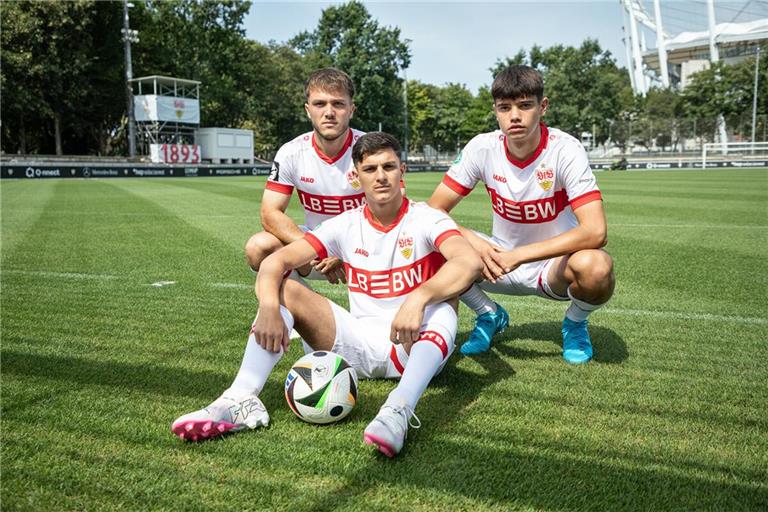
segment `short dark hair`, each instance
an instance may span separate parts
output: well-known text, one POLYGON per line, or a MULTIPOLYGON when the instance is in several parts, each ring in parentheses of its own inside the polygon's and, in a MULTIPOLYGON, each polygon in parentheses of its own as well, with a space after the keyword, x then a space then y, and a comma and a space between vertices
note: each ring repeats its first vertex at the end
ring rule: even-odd
POLYGON ((400 159, 401 149, 400 142, 393 136, 384 132, 370 132, 360 137, 354 145, 352 149, 352 156, 353 162, 356 166, 362 162, 365 157, 375 154, 387 149, 391 149, 400 159))
POLYGON ((492 84, 491 93, 494 100, 509 99, 514 100, 525 97, 535 96, 540 103, 543 99, 544 87, 542 76, 536 69, 529 66, 521 65, 515 65, 506 68, 497 74, 492 84))
POLYGON ((310 75, 305 85, 305 96, 308 100, 311 89, 318 89, 326 91, 339 91, 346 92, 351 100, 354 96, 355 92, 355 86, 350 76, 343 71, 333 68, 324 68, 313 71, 310 75))

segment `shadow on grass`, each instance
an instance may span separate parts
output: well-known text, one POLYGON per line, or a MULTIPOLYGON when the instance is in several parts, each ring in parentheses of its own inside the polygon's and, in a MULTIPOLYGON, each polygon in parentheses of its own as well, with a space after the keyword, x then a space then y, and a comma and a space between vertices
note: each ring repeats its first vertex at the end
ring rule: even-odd
MULTIPOLYGON (((546 357, 559 357, 562 344, 561 322, 536 322, 512 326, 499 338, 494 340, 493 347, 505 355, 517 359, 532 359, 546 357), (558 349, 557 353, 533 350, 526 348, 521 340, 533 340, 550 341, 555 344, 558 349)), ((601 363, 616 364, 622 363, 629 357, 626 344, 621 336, 611 329, 597 325, 590 325, 589 329, 594 351, 593 361, 601 363)))
MULTIPOLYGON (((85 385, 110 386, 172 396, 210 399, 212 389, 219 391, 226 388, 232 378, 222 373, 186 370, 177 367, 102 361, 65 356, 42 355, 8 350, 3 350, 2 355, 2 372, 6 375, 10 374, 63 381, 70 385, 78 384, 85 385)), ((3 412, 8 413, 15 406, 4 403, 3 412)))

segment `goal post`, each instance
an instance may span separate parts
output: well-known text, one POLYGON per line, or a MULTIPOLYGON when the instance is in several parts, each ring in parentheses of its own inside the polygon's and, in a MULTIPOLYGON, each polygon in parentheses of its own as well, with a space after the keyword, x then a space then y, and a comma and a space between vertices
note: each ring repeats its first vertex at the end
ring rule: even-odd
POLYGON ((748 162, 751 159, 765 161, 768 157, 768 142, 738 142, 716 143, 705 143, 702 147, 702 168, 706 169, 708 161, 719 160, 726 157, 729 159, 741 159, 748 162))

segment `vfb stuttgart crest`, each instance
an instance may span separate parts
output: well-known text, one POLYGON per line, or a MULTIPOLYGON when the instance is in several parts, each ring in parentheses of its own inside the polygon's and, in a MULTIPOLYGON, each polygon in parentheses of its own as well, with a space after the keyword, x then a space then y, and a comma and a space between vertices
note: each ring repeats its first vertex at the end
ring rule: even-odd
POLYGON ((397 244, 399 249, 401 253, 406 259, 410 258, 413 253, 414 239, 406 233, 402 233, 398 239, 397 244))
POLYGON ((352 170, 346 174, 346 177, 351 186, 356 190, 359 190, 361 186, 357 172, 358 171, 352 170))
POLYGON ((543 190, 547 191, 551 189, 553 185, 554 181, 554 170, 551 168, 545 168, 546 163, 542 163, 536 171, 535 173, 539 185, 543 190))

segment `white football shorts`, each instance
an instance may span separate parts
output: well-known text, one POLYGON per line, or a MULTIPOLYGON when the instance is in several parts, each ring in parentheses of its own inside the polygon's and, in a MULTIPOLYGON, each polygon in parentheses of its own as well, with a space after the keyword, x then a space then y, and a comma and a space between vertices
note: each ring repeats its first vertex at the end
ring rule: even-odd
MULTIPOLYGON (((511 272, 503 276, 495 283, 485 280, 478 283, 481 289, 487 292, 509 295, 527 296, 533 295, 554 300, 563 301, 571 300, 566 296, 561 296, 552 291, 548 282, 548 273, 554 258, 523 264, 511 272)), ((507 247, 506 241, 472 230, 476 235, 483 239, 501 247, 507 247)))
MULTIPOLYGON (((392 343, 389 339, 391 324, 371 317, 360 318, 354 317, 350 312, 330 300, 336 326, 336 334, 332 351, 342 356, 357 372, 358 378, 371 379, 375 378, 400 379, 407 364, 409 357, 402 345, 392 343)), ((426 306, 419 343, 434 342, 443 352, 443 362, 437 373, 442 370, 453 350, 457 327, 457 314, 451 306, 445 303, 426 306)))

